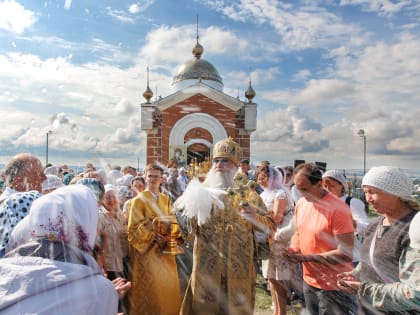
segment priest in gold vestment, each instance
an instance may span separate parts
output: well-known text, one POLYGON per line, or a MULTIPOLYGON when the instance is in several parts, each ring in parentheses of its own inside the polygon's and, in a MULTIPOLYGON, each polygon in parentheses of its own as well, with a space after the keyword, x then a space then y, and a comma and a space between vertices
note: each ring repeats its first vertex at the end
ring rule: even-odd
POLYGON ((169 197, 159 192, 159 187, 163 171, 161 167, 155 164, 151 164, 146 167, 146 190, 138 194, 132 201, 129 213, 128 224, 129 255, 131 268, 129 275, 132 286, 128 296, 129 315, 179 315, 181 300, 176 263, 174 255, 162 252, 161 248, 167 243, 170 237, 159 233, 154 224, 155 218, 173 216, 169 197))
POLYGON ((274 223, 270 215, 265 212, 265 208, 257 193, 253 190, 235 192, 232 188, 236 186, 233 179, 237 169, 240 151, 239 145, 230 138, 219 142, 214 145, 212 166, 203 185, 197 181, 191 182, 184 193, 175 204, 178 219, 185 238, 195 237, 193 253, 193 271, 182 304, 180 314, 185 315, 252 315, 254 310, 256 275, 254 265, 254 230, 264 231, 270 233, 274 227, 274 223), (244 199, 240 203, 237 196, 244 199))

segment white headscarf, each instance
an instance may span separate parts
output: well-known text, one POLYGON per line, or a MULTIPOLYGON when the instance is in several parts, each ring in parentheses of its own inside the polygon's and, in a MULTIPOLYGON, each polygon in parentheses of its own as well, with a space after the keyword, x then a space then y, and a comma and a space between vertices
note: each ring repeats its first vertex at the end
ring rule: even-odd
POLYGON ((47 179, 43 181, 42 186, 42 191, 44 192, 47 190, 56 189, 60 187, 63 187, 64 185, 62 181, 62 179, 55 175, 49 174, 46 175, 47 179))
POLYGON ((70 185, 58 189, 49 194, 42 196, 33 203, 29 215, 16 228, 16 233, 12 235, 16 245, 21 245, 31 240, 42 239, 48 239, 52 241, 57 241, 80 248, 85 251, 89 251, 93 248, 96 236, 98 219, 98 210, 96 198, 92 191, 87 187, 83 185, 70 185))
POLYGON ((279 190, 284 191, 286 199, 288 202, 288 209, 293 208, 293 199, 290 191, 288 187, 284 183, 284 178, 281 172, 275 168, 269 165, 264 166, 260 166, 263 168, 267 168, 269 173, 268 176, 268 183, 267 187, 263 187, 264 191, 260 194, 267 207, 270 208, 274 205, 274 199, 277 194, 279 190))

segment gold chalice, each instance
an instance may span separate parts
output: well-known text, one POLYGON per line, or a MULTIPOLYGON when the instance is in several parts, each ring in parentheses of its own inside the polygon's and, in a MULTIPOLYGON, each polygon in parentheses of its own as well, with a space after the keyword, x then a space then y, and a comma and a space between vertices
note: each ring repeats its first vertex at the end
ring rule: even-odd
POLYGON ((165 244, 161 250, 162 253, 167 254, 176 255, 185 253, 181 246, 178 246, 177 239, 181 237, 181 232, 178 224, 174 216, 159 216, 154 219, 152 223, 153 223, 153 227, 155 232, 164 236, 170 236, 170 240, 165 244))

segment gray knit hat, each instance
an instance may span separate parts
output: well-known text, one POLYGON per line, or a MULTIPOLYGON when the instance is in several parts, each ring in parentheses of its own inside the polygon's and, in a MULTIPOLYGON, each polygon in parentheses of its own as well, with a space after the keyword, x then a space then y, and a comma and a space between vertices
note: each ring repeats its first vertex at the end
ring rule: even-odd
POLYGON ((349 190, 348 189, 348 185, 346 179, 344 175, 341 171, 337 170, 327 170, 322 176, 322 178, 331 178, 341 183, 344 188, 345 191, 349 190))
POLYGON ((386 166, 378 166, 370 169, 363 178, 362 186, 371 186, 382 190, 396 196, 407 199, 411 199, 412 189, 412 184, 407 175, 401 168, 386 166))

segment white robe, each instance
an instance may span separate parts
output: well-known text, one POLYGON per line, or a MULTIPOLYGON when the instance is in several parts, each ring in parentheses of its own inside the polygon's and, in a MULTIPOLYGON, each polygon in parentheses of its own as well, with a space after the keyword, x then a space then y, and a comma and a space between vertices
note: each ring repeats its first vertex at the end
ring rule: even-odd
POLYGON ((89 260, 89 266, 78 264, 62 262, 38 257, 17 257, 4 258, 0 260, 0 315, 34 314, 45 315, 58 314, 62 315, 87 314, 117 315, 118 297, 114 285, 102 275, 94 260, 89 260))

